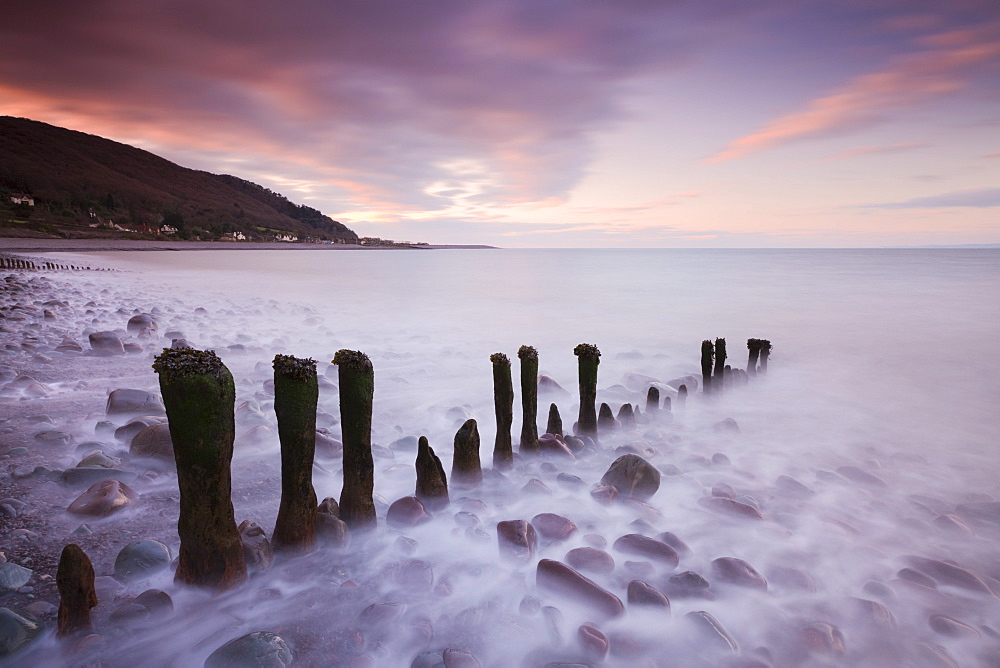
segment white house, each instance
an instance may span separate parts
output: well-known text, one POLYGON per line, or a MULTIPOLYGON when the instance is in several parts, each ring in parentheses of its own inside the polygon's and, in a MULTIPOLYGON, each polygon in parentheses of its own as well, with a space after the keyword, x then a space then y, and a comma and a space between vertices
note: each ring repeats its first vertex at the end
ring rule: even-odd
POLYGON ((284 235, 275 235, 275 241, 282 242, 294 242, 298 241, 298 237, 290 234, 284 235))
POLYGON ((160 233, 166 235, 172 235, 178 233, 178 228, 168 225, 162 225, 160 229, 160 233))
POLYGON ((12 195, 10 198, 12 203, 17 204, 26 204, 33 207, 35 204, 33 197, 25 195, 12 195))

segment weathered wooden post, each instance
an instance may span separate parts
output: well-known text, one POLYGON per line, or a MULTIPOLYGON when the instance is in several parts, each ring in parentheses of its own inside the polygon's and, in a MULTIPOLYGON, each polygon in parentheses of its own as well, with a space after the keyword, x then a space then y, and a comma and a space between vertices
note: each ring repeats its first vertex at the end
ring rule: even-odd
POLYGON ((352 531, 375 528, 377 521, 373 499, 374 477, 374 465, 371 447, 371 431, 374 385, 374 373, 371 361, 364 352, 342 349, 336 353, 332 363, 338 366, 338 376, 340 388, 340 406, 343 448, 343 464, 344 480, 340 503, 340 517, 352 531))
POLYGON ((480 437, 478 431, 476 419, 468 419, 457 432, 454 440, 453 463, 451 478, 453 484, 469 486, 479 485, 482 481, 482 473, 480 461, 480 437))
POLYGON ((703 394, 711 394, 712 390, 712 365, 714 354, 714 346, 710 340, 703 340, 701 347, 701 364, 703 380, 703 394))
POLYGON ((281 452, 282 492, 272 543, 276 550, 294 554, 303 554, 315 550, 317 541, 316 534, 317 499, 312 482, 312 472, 315 452, 316 418, 318 399, 318 384, 315 360, 302 359, 287 355, 276 355, 273 361, 275 397, 274 404, 281 452))
POLYGON ((493 455, 493 468, 497 470, 509 470, 513 464, 513 456, 511 431, 513 418, 512 413, 514 397, 512 382, 511 365, 510 361, 506 355, 498 352, 490 356, 493 372, 494 400, 497 430, 493 455))
POLYGON ((750 377, 754 377, 756 374, 761 345, 761 340, 755 338, 751 338, 747 340, 748 355, 747 372, 750 377))
POLYGON ((759 373, 766 376, 769 355, 772 348, 770 340, 760 340, 760 364, 759 373))
POLYGON ((648 415, 654 415, 659 409, 659 399, 660 401, 659 390, 654 386, 650 386, 647 393, 645 412, 648 415))
POLYGON ((418 452, 415 465, 416 471, 416 484, 415 495, 429 510, 438 510, 447 506, 449 502, 449 498, 446 475, 440 460, 430 446, 427 437, 421 436, 418 442, 418 452))
POLYGON ((598 413, 598 429, 599 433, 608 433, 615 430, 617 428, 618 424, 610 407, 607 403, 601 403, 598 413))
POLYGON ((538 353, 534 347, 523 345, 519 348, 518 355, 520 362, 520 378, 522 405, 522 427, 519 448, 519 452, 533 454, 537 454, 539 450, 537 427, 537 405, 538 353))
POLYGON ((180 545, 175 581, 220 590, 231 588, 244 582, 247 577, 242 541, 236 525, 231 497, 231 464, 235 434, 235 388, 232 375, 213 351, 179 348, 165 350, 154 361, 153 368, 159 375, 159 384, 167 416, 176 465, 180 495, 178 530, 180 545))
POLYGON ((677 402, 677 407, 679 411, 683 411, 686 405, 686 401, 688 396, 688 390, 686 384, 681 384, 678 389, 677 402))
POLYGON ((581 343, 574 348, 574 353, 578 358, 578 369, 580 400, 580 405, 578 423, 578 429, 581 434, 594 438, 597 434, 597 409, 596 405, 597 385, 597 374, 601 354, 596 345, 581 343))
POLYGON ((63 638, 92 630, 90 610, 98 604, 95 586, 95 574, 91 562, 83 550, 77 544, 68 544, 63 548, 57 570, 56 582, 60 597, 57 622, 57 636, 63 638))
POLYGON ((726 350, 726 343, 724 338, 717 338, 715 341, 715 366, 714 375, 712 382, 713 392, 722 393, 725 388, 725 372, 726 350))

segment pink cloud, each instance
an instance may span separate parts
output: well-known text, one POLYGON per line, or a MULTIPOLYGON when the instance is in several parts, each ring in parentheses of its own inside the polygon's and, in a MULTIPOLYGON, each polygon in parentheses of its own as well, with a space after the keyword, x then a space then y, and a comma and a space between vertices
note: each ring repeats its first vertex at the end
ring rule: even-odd
POLYGON ((855 78, 837 90, 810 102, 806 109, 776 119, 757 131, 733 141, 726 148, 709 159, 712 164, 744 157, 759 151, 807 139, 841 134, 876 123, 888 112, 917 104, 927 99, 956 92, 968 84, 974 67, 997 63, 1000 56, 1000 22, 973 29, 948 31, 921 39, 924 49, 891 63, 883 70, 855 78))

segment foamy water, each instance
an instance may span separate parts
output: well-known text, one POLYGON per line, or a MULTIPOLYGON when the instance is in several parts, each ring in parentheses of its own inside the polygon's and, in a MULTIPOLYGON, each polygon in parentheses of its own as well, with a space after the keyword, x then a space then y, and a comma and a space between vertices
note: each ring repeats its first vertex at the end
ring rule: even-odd
MULTIPOLYGON (((1000 256, 994 251, 580 251, 222 252, 122 253, 56 256, 124 269, 124 274, 52 274, 52 291, 75 291, 58 324, 86 345, 85 328, 124 327, 131 310, 158 310, 159 333, 179 329, 193 345, 217 350, 237 378, 238 405, 249 400, 275 426, 267 386, 276 352, 315 358, 331 383, 320 393, 321 425, 339 439, 336 369, 327 366, 337 348, 362 349, 375 367, 374 441, 380 531, 340 553, 328 550, 279 564, 238 590, 213 598, 173 586, 170 572, 112 594, 119 598, 156 585, 172 595, 176 612, 156 627, 124 632, 98 624, 108 643, 82 652, 112 665, 198 665, 224 642, 255 630, 273 630, 289 638, 303 665, 408 665, 420 653, 453 648, 471 652, 482 665, 540 665, 559 661, 614 665, 717 665, 736 656, 714 646, 685 615, 696 610, 711 613, 738 644, 741 660, 768 665, 948 665, 993 665, 1000 655, 998 525, 968 513, 968 505, 998 499, 999 363, 987 347, 1000 337, 1000 256), (699 372, 700 341, 725 336, 732 365, 744 367, 747 337, 770 339, 774 346, 768 376, 710 401, 693 392, 684 410, 641 423, 635 432, 604 435, 597 450, 574 461, 520 460, 505 482, 491 479, 480 489, 451 490, 452 505, 427 524, 403 531, 384 526, 385 505, 414 492, 414 452, 404 437, 425 435, 450 473, 454 433, 466 416, 478 419, 484 467, 489 467, 495 429, 489 354, 504 351, 513 361, 514 386, 518 388, 517 348, 524 343, 539 349, 540 372, 556 380, 569 394, 539 397, 539 431, 544 431, 548 402, 556 402, 568 430, 577 416, 575 344, 594 343, 602 350, 598 402, 645 404, 646 387, 699 372), (612 572, 585 574, 625 601, 628 582, 639 578, 670 594, 669 576, 689 570, 710 582, 710 597, 671 596, 671 615, 628 606, 625 616, 611 620, 536 587, 535 564, 583 546, 603 548, 616 562, 612 572), (589 493, 626 442, 652 447, 650 461, 665 474, 648 507, 598 504, 589 493), (580 529, 563 543, 544 540, 526 565, 500 559, 495 523, 548 512, 566 516, 580 529), (615 551, 614 541, 628 532, 654 536, 669 530, 691 547, 676 569, 615 551), (712 561, 723 556, 744 559, 769 580, 766 591, 727 584, 714 575, 712 561), (758 507, 764 521, 729 517, 704 506, 715 490, 758 507), (959 586, 919 558, 954 562, 975 575, 987 592, 959 586), (604 659, 588 654, 577 632, 587 622, 610 639, 611 653, 604 659), (842 634, 843 652, 815 640, 816 624, 830 624, 842 634), (930 587, 907 580, 907 567, 931 577, 930 587), (724 417, 737 420, 738 435, 714 427, 724 417), (797 493, 777 480, 791 476, 811 491, 797 493), (812 579, 812 587, 788 576, 791 567, 812 579), (522 489, 539 480, 549 493, 522 489), (580 477, 575 487, 561 473, 580 477)), ((280 492, 277 436, 251 441, 239 426, 233 478, 236 515, 272 530, 280 492)), ((322 455, 313 478, 318 497, 340 497, 340 459, 322 455)), ((149 498, 168 496, 177 485, 169 471, 138 485, 149 498)), ((79 441, 92 439, 96 415, 66 425, 79 441)), ((156 378, 146 363, 124 386, 156 389, 156 378)), ((140 526, 175 521, 176 515, 147 517, 140 502, 132 515, 140 526)), ((50 486, 37 488, 62 504, 80 492, 50 486)), ((12 352, 4 362, 20 372, 31 366, 30 357, 12 352)), ((64 515, 52 518, 53 532, 69 532, 78 522, 64 515)), ((50 639, 32 649, 38 661, 56 651, 50 639)), ((73 466, 70 450, 52 457, 63 467, 73 466)), ((114 516, 98 526, 114 541, 114 516)), ((514 443, 520 431, 519 396, 515 400, 514 443)), ((96 375, 117 387, 106 366, 96 375)), ((86 369, 89 359, 77 356, 73 368, 86 369)))

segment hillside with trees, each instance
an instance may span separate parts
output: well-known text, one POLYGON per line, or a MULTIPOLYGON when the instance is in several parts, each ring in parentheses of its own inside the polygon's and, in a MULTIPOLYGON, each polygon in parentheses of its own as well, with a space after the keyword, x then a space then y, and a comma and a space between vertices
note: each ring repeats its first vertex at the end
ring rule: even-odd
POLYGON ((185 168, 141 149, 99 137, 22 118, 0 117, 0 236, 122 237, 149 238, 168 234, 176 238, 207 240, 241 236, 249 240, 273 240, 277 235, 356 244, 358 237, 351 229, 310 207, 296 204, 280 194, 244 179, 185 168))

